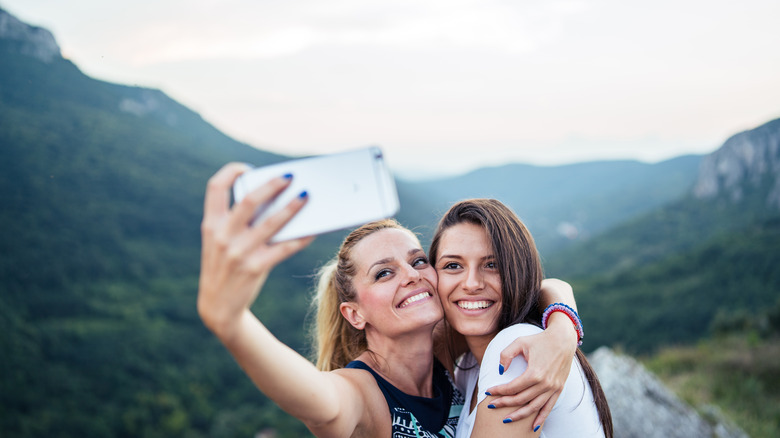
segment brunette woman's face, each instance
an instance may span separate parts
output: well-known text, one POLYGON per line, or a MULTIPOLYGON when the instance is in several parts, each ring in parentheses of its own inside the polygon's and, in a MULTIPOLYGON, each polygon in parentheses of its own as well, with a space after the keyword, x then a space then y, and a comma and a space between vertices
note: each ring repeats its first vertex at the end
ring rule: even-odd
POLYGON ((356 263, 357 272, 352 280, 357 293, 357 302, 362 316, 369 325, 373 326, 381 333, 390 336, 436 324, 443 316, 441 304, 436 294, 437 276, 418 240, 408 231, 399 229, 387 228, 369 235, 356 244, 352 251, 352 256, 356 263))
POLYGON ((449 228, 443 233, 439 243, 438 258, 435 262, 435 267, 438 274, 438 293, 442 303, 446 319, 455 330, 465 336, 492 336, 496 334, 502 305, 502 285, 496 258, 486 231, 481 226, 470 223, 460 223, 449 228))

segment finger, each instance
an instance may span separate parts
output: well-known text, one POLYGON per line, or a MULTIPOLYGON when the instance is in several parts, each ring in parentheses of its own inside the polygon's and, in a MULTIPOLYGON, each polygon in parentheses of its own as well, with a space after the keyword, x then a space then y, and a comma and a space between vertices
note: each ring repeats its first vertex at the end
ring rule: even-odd
POLYGON ((270 266, 274 266, 309 245, 315 238, 315 235, 276 243, 270 246, 263 256, 263 260, 259 263, 264 263, 270 266))
MULTIPOLYGON (((521 407, 535 401, 539 409, 555 392, 538 385, 536 385, 521 392, 515 393, 513 392, 507 395, 499 395, 494 401, 494 405, 497 407, 521 407)), ((492 395, 497 396, 498 394, 490 391, 493 389, 487 391, 492 395)))
POLYGON ((248 193, 234 208, 228 228, 231 233, 236 233, 243 229, 247 228, 258 208, 263 204, 269 202, 287 188, 292 180, 291 176, 281 176, 270 180, 248 193))
POLYGON ((544 423, 551 412, 558 398, 558 394, 556 394, 552 397, 551 397, 539 412, 536 417, 533 424, 534 428, 533 430, 536 431, 543 426, 544 423))
POLYGON ((533 389, 535 387, 539 386, 538 391, 541 392, 545 390, 544 380, 542 375, 534 369, 528 368, 518 377, 507 383, 489 388, 487 391, 494 395, 511 395, 518 394, 525 391, 533 389))
POLYGON ((243 243, 249 248, 255 248, 261 245, 267 245, 270 239, 301 210, 309 198, 305 191, 292 200, 279 211, 261 221, 250 228, 246 237, 242 239, 243 243))
POLYGON ((228 213, 229 209, 230 198, 229 191, 236 179, 240 175, 249 169, 248 165, 241 163, 229 163, 216 172, 208 181, 204 201, 204 215, 201 225, 202 245, 201 262, 202 266, 207 266, 211 264, 216 256, 218 258, 218 251, 214 251, 214 243, 221 219, 228 213))
POLYGON ((215 217, 227 212, 229 208, 230 198, 230 189, 238 176, 245 172, 250 168, 247 164, 233 162, 225 165, 210 178, 207 184, 206 192, 204 200, 204 222, 209 221, 215 217))
MULTIPOLYGON (((512 406, 522 406, 507 416, 507 418, 512 418, 512 421, 516 421, 533 416, 536 416, 545 405, 548 398, 536 398, 529 403, 522 405, 512 404, 512 406)), ((498 408, 500 407, 494 399, 493 404, 498 408)))
MULTIPOLYGON (((515 357, 523 355, 526 347, 526 343, 523 338, 516 339, 501 352, 499 362, 501 370, 506 371, 509 367, 512 361, 515 357)), ((504 372, 499 372, 502 374, 504 372)))

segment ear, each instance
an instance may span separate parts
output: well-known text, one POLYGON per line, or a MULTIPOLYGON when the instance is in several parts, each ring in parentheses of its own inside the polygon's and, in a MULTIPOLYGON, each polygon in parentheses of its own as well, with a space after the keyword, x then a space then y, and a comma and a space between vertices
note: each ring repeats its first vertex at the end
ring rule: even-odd
POLYGON ((365 328, 366 322, 361 313, 358 304, 354 302, 346 302, 340 304, 340 311, 343 316, 352 326, 358 330, 362 330, 365 328))

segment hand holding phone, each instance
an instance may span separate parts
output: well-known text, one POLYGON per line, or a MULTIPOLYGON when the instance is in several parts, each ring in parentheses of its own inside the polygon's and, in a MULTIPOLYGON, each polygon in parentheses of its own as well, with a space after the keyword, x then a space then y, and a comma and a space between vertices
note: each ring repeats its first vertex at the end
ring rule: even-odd
POLYGON ((292 174, 292 183, 285 191, 272 201, 263 205, 257 210, 253 222, 263 219, 277 211, 305 190, 308 195, 307 204, 270 241, 275 242, 324 233, 358 226, 371 221, 387 218, 396 214, 400 208, 394 180, 386 164, 381 150, 377 146, 352 151, 293 160, 253 169, 240 176, 233 185, 233 198, 237 203, 253 189, 275 177, 292 174))

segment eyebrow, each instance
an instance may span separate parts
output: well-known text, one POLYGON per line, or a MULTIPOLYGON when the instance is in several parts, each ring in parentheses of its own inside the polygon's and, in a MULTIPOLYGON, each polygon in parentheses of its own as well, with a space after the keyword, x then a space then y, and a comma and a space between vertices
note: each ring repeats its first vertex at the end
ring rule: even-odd
MULTIPOLYGON (((393 257, 389 257, 377 261, 370 265, 365 273, 368 274, 374 266, 379 265, 386 264, 391 262, 395 259, 393 257)), ((407 256, 410 256, 415 254, 419 252, 424 252, 422 249, 418 248, 413 248, 407 252, 407 256)))
MULTIPOLYGON (((439 256, 437 260, 437 262, 443 259, 448 259, 446 258, 460 260, 464 259, 464 257, 460 255, 454 254, 452 255, 448 254, 444 254, 440 256, 439 256)), ((490 255, 484 256, 479 260, 482 261, 489 260, 491 259, 495 259, 496 257, 495 255, 491 254, 490 255)))

